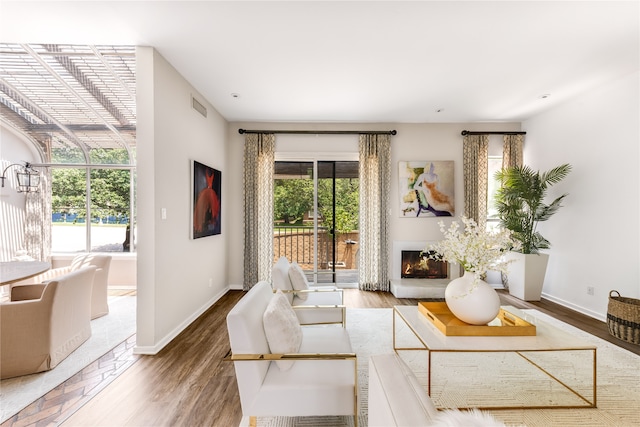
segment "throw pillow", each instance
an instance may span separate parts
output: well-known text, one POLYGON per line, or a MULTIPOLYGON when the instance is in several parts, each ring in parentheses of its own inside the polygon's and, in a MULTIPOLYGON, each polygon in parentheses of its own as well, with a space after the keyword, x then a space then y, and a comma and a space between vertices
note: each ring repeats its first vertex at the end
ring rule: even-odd
MULTIPOLYGON (((298 319, 293 309, 283 293, 278 289, 268 304, 263 316, 263 325, 270 350, 272 354, 296 353, 299 351, 302 340, 302 330, 298 319)), ((295 361, 290 360, 279 360, 275 362, 281 370, 289 370, 293 365, 295 361)))
POLYGON ((293 289, 290 278, 288 273, 290 265, 288 261, 285 257, 281 257, 272 268, 272 286, 274 290, 278 289, 282 289, 284 293, 290 304, 293 302, 294 293, 285 291, 292 291, 293 289))
MULTIPOLYGON (((289 277, 292 284, 294 290, 309 290, 309 285, 307 279, 301 267, 294 261, 289 268, 289 277)), ((308 294, 304 292, 295 293, 300 300, 305 301, 307 300, 308 294)))
POLYGON ((505 427, 505 424, 498 420, 488 413, 475 409, 467 411, 453 410, 448 410, 440 412, 438 414, 430 425, 434 427, 455 427, 459 426, 472 427, 505 427))

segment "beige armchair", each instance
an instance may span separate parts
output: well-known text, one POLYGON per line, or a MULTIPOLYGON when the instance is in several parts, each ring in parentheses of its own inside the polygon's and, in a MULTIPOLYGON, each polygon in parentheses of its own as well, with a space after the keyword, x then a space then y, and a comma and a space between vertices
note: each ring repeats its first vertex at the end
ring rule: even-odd
POLYGON ((0 304, 0 375, 2 379, 50 370, 63 360, 91 336, 91 288, 96 270, 96 266, 87 266, 42 284, 16 285, 11 289, 11 301, 0 304))
POLYGON ((82 254, 76 256, 72 261, 71 265, 63 267, 55 268, 21 282, 19 284, 36 284, 51 280, 68 273, 90 265, 97 267, 92 287, 91 306, 91 320, 105 315, 109 313, 108 300, 108 278, 110 263, 112 257, 108 255, 90 254, 82 254))

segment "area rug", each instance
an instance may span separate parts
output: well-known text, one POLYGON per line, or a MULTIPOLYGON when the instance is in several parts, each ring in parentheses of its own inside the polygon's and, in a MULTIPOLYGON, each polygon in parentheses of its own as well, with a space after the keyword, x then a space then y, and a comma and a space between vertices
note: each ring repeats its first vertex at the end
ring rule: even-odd
POLYGON ((91 321, 92 336, 75 351, 53 369, 45 372, 8 379, 0 381, 0 422, 4 422, 40 397, 44 395, 68 379, 124 341, 136 332, 136 297, 130 296, 109 297, 109 314, 91 321))
MULTIPOLYGON (((530 369, 520 369, 523 359, 516 355, 505 355, 493 353, 461 353, 449 357, 441 355, 433 359, 432 398, 438 407, 455 407, 465 404, 469 398, 480 404, 497 405, 504 403, 520 402, 524 405, 534 403, 575 404, 576 397, 544 376, 536 377, 530 369), (527 389, 526 393, 518 393, 519 384, 527 389), (508 381, 508 385, 502 385, 502 380, 508 381)), ((537 318, 582 338, 597 346, 597 408, 565 409, 521 409, 488 411, 497 419, 510 426, 546 427, 551 426, 639 426, 640 420, 640 357, 632 353, 535 310, 524 310, 537 318)), ((358 420, 359 426, 367 426, 368 359, 371 355, 393 352, 392 337, 392 309, 347 309, 347 325, 358 360, 359 397, 360 407, 358 420)), ((563 356, 551 355, 545 360, 537 360, 558 372, 562 379, 575 380, 574 388, 587 394, 592 384, 587 371, 591 370, 591 360, 582 360, 580 355, 569 354, 563 356)), ((353 427, 353 417, 258 417, 258 427, 295 427, 300 426, 353 427)), ((401 352, 401 356, 412 368, 426 388, 426 355, 423 351, 401 352)), ((403 339, 412 339, 408 333, 403 339)))

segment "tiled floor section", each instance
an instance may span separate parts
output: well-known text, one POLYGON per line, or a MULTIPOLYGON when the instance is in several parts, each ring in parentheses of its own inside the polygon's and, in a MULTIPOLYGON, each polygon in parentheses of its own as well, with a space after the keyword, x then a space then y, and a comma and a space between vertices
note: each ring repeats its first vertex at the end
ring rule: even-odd
POLYGON ((59 425, 114 380, 123 372, 138 360, 139 356, 132 354, 136 343, 135 334, 128 339, 69 379, 3 423, 0 427, 21 427, 28 426, 39 427, 59 425))

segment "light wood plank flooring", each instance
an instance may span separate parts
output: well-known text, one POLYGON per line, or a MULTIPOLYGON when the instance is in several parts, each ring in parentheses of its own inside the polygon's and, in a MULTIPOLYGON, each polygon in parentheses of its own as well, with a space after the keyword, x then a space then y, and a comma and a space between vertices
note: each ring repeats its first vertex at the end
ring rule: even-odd
MULTIPOLYGON (((36 425, 84 426, 237 426, 241 418, 241 410, 232 363, 223 360, 229 348, 225 319, 228 312, 245 293, 238 291, 230 291, 156 356, 131 356, 134 360, 130 367, 98 392, 88 393, 84 400, 76 396, 74 402, 57 401, 61 409, 55 414, 46 412, 53 405, 28 408, 28 413, 3 423, 2 427, 36 425)), ((626 343, 613 337, 608 333, 606 324, 547 301, 531 303, 523 302, 500 291, 502 303, 522 308, 534 308, 640 355, 640 346, 626 343)), ((401 304, 417 304, 417 299, 398 299, 388 292, 371 292, 346 289, 345 294, 345 305, 352 308, 383 308, 401 304)))

